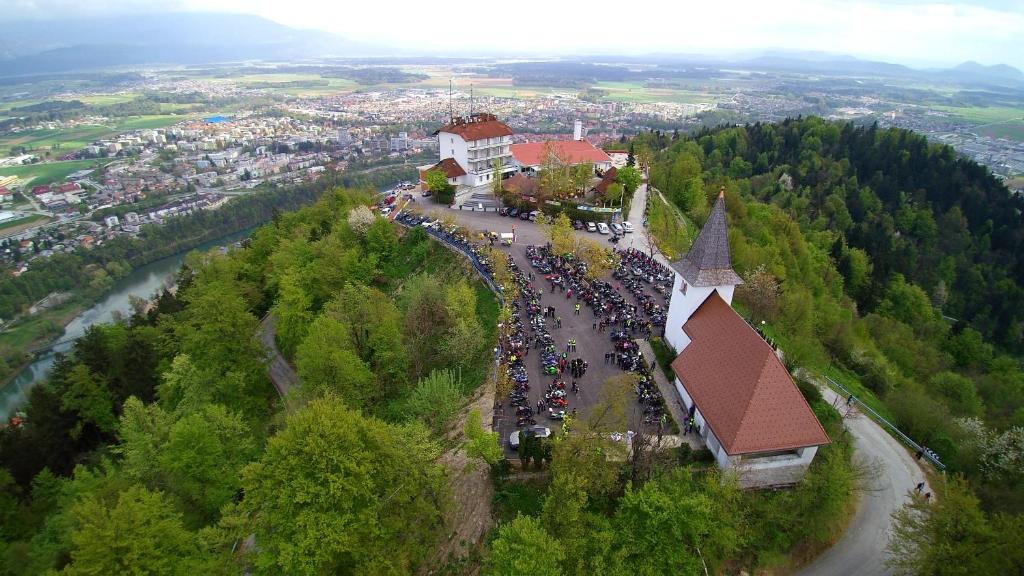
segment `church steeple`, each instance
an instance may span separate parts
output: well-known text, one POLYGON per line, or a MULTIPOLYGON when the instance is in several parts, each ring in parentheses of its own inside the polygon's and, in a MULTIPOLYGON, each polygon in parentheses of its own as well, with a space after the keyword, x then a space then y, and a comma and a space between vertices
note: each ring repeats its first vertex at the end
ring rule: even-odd
POLYGON ((722 187, 708 218, 698 236, 693 243, 689 252, 682 259, 673 263, 673 267, 681 274, 686 282, 695 287, 705 287, 743 284, 742 279, 732 270, 724 196, 724 187, 722 187))

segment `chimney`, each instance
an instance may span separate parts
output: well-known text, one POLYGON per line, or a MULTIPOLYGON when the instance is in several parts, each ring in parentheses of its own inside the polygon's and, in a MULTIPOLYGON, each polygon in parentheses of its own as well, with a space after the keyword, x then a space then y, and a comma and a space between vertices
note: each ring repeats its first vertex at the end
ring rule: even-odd
POLYGON ((583 129, 582 122, 578 120, 574 121, 574 140, 579 141, 583 139, 583 129))

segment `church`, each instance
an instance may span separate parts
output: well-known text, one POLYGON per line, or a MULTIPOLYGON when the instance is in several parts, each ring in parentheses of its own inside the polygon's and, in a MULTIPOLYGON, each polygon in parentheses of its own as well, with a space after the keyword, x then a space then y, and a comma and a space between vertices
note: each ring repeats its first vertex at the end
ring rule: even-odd
POLYGON ((684 406, 694 418, 701 437, 723 471, 735 471, 742 488, 763 488, 795 484, 804 476, 819 447, 831 441, 775 351, 731 306, 734 291, 743 281, 732 268, 723 188, 704 226, 688 253, 672 265, 676 274, 665 330, 665 340, 678 355, 671 364, 675 374, 674 385, 684 406))

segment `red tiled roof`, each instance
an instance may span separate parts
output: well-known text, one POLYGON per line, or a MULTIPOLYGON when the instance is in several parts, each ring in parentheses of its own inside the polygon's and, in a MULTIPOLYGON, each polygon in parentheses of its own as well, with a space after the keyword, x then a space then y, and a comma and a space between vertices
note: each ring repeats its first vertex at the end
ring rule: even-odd
POLYGON ((460 118, 438 130, 438 132, 444 132, 456 134, 468 142, 488 138, 504 136, 511 136, 513 133, 512 129, 502 122, 497 120, 493 115, 485 114, 474 115, 471 120, 467 121, 460 118))
POLYGON ((433 166, 430 170, 439 169, 446 173, 448 178, 457 178, 466 175, 465 170, 459 165, 457 161, 452 158, 446 158, 433 166))
POLYGON ((672 367, 699 410, 727 453, 731 455, 792 449, 827 444, 830 440, 788 372, 769 345, 714 291, 698 308, 683 327, 692 341, 672 363, 672 367))
POLYGON ((570 164, 578 164, 588 161, 595 163, 606 163, 611 161, 610 157, 603 151, 595 147, 587 141, 555 141, 512 144, 509 149, 519 164, 523 166, 536 166, 542 164, 549 145, 551 151, 564 161, 570 164))
POLYGON ((601 181, 596 185, 594 186, 594 190, 603 196, 607 191, 608 187, 614 182, 617 175, 617 167, 610 167, 604 174, 601 181))

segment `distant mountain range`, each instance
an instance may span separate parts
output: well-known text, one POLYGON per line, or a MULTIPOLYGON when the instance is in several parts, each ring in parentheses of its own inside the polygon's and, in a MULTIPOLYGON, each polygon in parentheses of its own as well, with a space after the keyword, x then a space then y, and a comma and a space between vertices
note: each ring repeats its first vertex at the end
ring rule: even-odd
MULTIPOLYGON (((6 22, 0 40, 0 78, 93 70, 115 67, 166 64, 189 65, 244 61, 291 61, 330 57, 361 58, 394 55, 395 49, 354 42, 337 35, 317 30, 299 30, 253 15, 183 12, 80 19, 6 22)), ((1024 72, 1007 65, 984 66, 976 62, 966 62, 953 68, 920 70, 901 65, 821 52, 772 51, 754 55, 728 57, 697 55, 661 54, 628 57, 614 56, 577 58, 581 61, 625 62, 632 61, 668 66, 741 67, 752 70, 801 73, 916 78, 965 84, 1024 88, 1024 72)), ((406 48, 402 51, 415 57, 413 50, 406 48)))
POLYGON ((322 56, 356 57, 382 54, 381 50, 321 31, 294 29, 257 16, 213 13, 170 13, 67 20, 24 21, 6 24, 0 40, 0 76, 39 74, 147 64, 195 64, 247 60, 290 60, 322 56))

